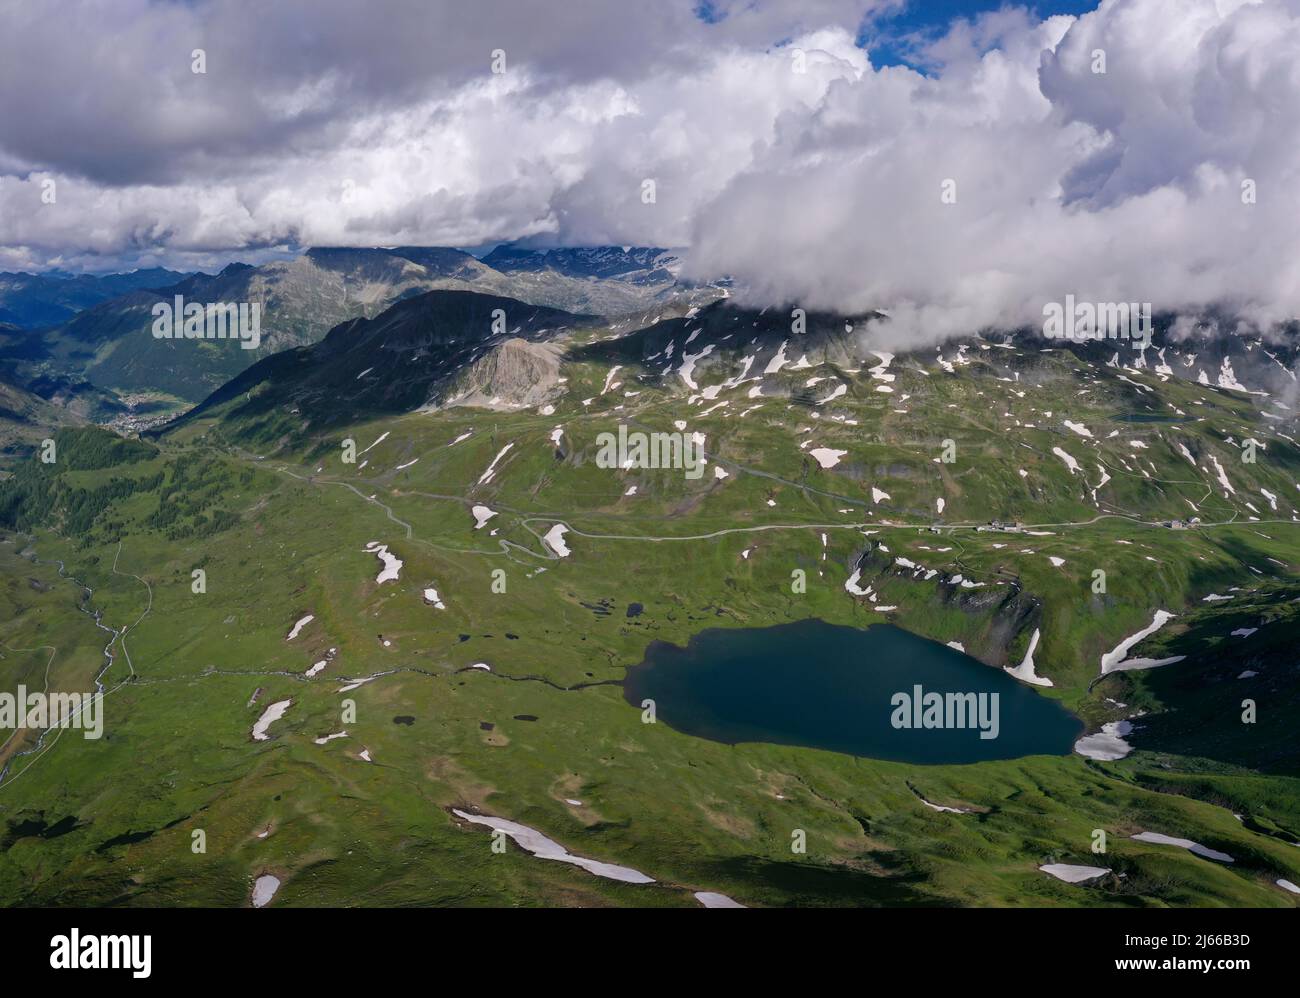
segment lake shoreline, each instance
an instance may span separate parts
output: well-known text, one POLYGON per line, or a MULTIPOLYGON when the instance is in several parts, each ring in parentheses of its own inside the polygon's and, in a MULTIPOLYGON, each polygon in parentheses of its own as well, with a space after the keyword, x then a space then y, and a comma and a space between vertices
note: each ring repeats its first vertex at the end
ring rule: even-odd
POLYGON ((623 683, 625 701, 640 710, 652 699, 656 720, 682 733, 729 745, 759 743, 811 748, 882 761, 934 765, 964 764, 1037 755, 1069 756, 1086 725, 1057 701, 951 647, 886 623, 858 628, 809 619, 757 628, 706 628, 691 636, 684 647, 667 641, 651 641, 640 663, 629 668, 623 683), (991 724, 975 724, 991 707, 996 713, 991 724))

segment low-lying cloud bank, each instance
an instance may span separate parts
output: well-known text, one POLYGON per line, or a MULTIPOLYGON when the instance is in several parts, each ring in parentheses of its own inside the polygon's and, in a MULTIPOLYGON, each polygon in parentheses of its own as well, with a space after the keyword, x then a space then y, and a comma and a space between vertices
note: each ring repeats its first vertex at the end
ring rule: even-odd
POLYGON ((699 273, 722 269, 740 278, 758 299, 793 299, 812 306, 854 311, 880 305, 892 309, 894 334, 934 337, 989 325, 1041 324, 1045 301, 1151 302, 1156 311, 1181 311, 1221 302, 1262 323, 1297 315, 1300 284, 1293 221, 1300 206, 1300 14, 1296 4, 1177 0, 1119 0, 1077 20, 1055 17, 1039 24, 1023 13, 1007 12, 956 30, 931 50, 938 67, 930 78, 901 70, 865 71, 831 86, 813 114, 785 125, 749 168, 703 209, 693 232, 692 267, 699 273))
POLYGON ((561 244, 645 244, 684 247, 688 276, 734 275, 748 300, 851 312, 889 308, 898 340, 933 339, 979 327, 1039 324, 1046 301, 1151 302, 1156 312, 1194 310, 1218 303, 1263 323, 1300 314, 1300 259, 1293 236, 1300 203, 1300 0, 1108 0, 1078 19, 1010 8, 953 26, 919 53, 927 71, 873 67, 854 39, 875 12, 898 4, 861 2, 720 4, 706 24, 684 0, 611 21, 610 4, 586 0, 559 26, 544 18, 492 30, 488 3, 477 21, 462 4, 377 27, 324 4, 298 13, 320 25, 310 44, 289 44, 301 29, 288 2, 254 39, 225 3, 185 7, 115 4, 116 49, 80 49, 33 15, 1 32, 0 65, 65 69, 64 83, 33 87, 2 79, 5 92, 33 94, 25 106, 0 109, 0 269, 163 264, 186 266, 293 245, 477 244, 528 237, 561 244), (190 73, 190 49, 206 44, 207 74, 190 73), (505 49, 507 72, 490 73, 490 51, 505 49), (474 41, 448 50, 448 36, 474 41), (56 203, 41 200, 53 180, 56 203))

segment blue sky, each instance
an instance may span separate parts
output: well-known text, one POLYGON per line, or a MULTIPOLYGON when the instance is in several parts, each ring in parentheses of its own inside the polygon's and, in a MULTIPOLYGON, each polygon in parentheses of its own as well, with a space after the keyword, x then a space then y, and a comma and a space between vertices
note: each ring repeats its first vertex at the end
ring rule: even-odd
POLYGON ((860 37, 860 42, 869 52, 874 65, 908 64, 908 47, 904 39, 917 34, 935 36, 943 34, 949 24, 959 18, 972 19, 983 13, 1007 6, 1027 7, 1041 18, 1055 14, 1078 14, 1095 9, 1100 0, 1042 0, 1011 4, 998 0, 911 0, 903 10, 867 26, 860 37))

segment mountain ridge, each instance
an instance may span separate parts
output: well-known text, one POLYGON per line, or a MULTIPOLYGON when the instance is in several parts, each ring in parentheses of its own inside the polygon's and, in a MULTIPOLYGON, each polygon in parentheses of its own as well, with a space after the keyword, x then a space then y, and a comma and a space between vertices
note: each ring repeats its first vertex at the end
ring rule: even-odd
POLYGON ((160 435, 185 425, 245 393, 247 402, 227 410, 231 418, 261 418, 274 410, 289 407, 305 422, 331 425, 369 414, 412 411, 447 401, 440 389, 483 357, 492 348, 512 341, 541 342, 559 337, 568 330, 598 325, 598 317, 576 314, 493 295, 457 290, 436 290, 397 302, 376 317, 352 319, 336 325, 319 343, 291 348, 256 362, 175 421, 157 430, 160 435), (263 387, 256 398, 250 393, 263 387))
POLYGON ((433 290, 474 291, 580 314, 619 314, 706 300, 715 292, 679 286, 669 269, 635 270, 604 260, 635 279, 581 276, 548 268, 502 273, 465 252, 447 247, 405 247, 391 249, 319 247, 293 258, 255 266, 233 263, 215 275, 194 274, 164 289, 135 289, 123 296, 93 305, 50 333, 44 348, 47 367, 117 391, 161 390, 198 402, 262 356, 319 340, 341 322, 374 317, 398 301, 433 290), (195 302, 249 302, 261 305, 262 344, 258 349, 246 351, 231 343, 153 339, 151 307, 172 301, 176 294, 195 302))

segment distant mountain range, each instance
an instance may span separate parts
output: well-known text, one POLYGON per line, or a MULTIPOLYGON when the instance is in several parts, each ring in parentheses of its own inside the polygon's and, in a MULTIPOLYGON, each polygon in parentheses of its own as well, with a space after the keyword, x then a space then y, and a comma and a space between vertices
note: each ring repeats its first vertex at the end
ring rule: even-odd
MULTIPOLYGON (((886 315, 851 318, 809 312, 807 333, 793 334, 788 306, 748 312, 725 307, 726 282, 701 287, 677 280, 678 258, 670 251, 655 247, 529 248, 500 245, 481 258, 450 247, 320 248, 261 266, 233 263, 215 275, 154 270, 102 277, 0 275, 0 301, 22 307, 25 320, 91 302, 52 329, 0 321, 0 359, 7 381, 81 417, 137 429, 156 424, 180 407, 202 401, 225 387, 281 382, 285 372, 323 363, 328 370, 303 377, 313 390, 285 396, 313 408, 312 391, 323 389, 322 403, 336 389, 353 404, 330 418, 455 401, 487 407, 533 404, 547 397, 559 369, 553 331, 604 320, 611 333, 582 348, 586 359, 611 363, 659 363, 667 376, 682 360, 667 353, 675 340, 679 351, 698 355, 699 369, 752 356, 755 372, 774 362, 783 349, 797 370, 802 353, 849 367, 873 362, 861 344, 889 341, 886 315), (154 305, 174 302, 178 295, 188 302, 258 303, 262 311, 260 348, 249 351, 232 341, 159 339, 152 335, 154 305), (500 306, 510 315, 508 331, 489 332, 480 313, 500 306), (322 349, 266 363, 267 358, 319 343, 322 349), (367 368, 375 368, 360 385, 344 384, 367 368), (886 322, 865 341, 866 322, 886 322)), ((1125 344, 1041 340, 1040 348, 1065 347, 1091 362, 1279 398, 1284 406, 1297 395, 1295 331, 1275 343, 1235 333, 1227 316, 1179 338, 1172 316, 1156 317, 1155 345, 1143 352, 1125 344)), ((1038 338, 1032 329, 1014 335, 1038 338)))
POLYGON ((182 275, 167 287, 137 285, 114 298, 96 302, 36 340, 28 341, 22 355, 29 372, 80 377, 99 387, 120 392, 162 391, 196 403, 265 355, 319 341, 333 327, 348 320, 373 317, 403 299, 434 290, 474 291, 567 311, 612 316, 641 312, 648 323, 661 311, 685 308, 719 296, 717 288, 680 285, 675 276, 676 257, 663 249, 632 247, 537 251, 498 247, 481 260, 466 252, 446 247, 400 247, 377 249, 316 248, 294 259, 259 265, 231 264, 216 275, 182 275), (244 350, 232 342, 155 339, 151 332, 154 305, 180 295, 188 302, 258 303, 262 308, 260 349, 244 350))
POLYGON ((62 324, 86 308, 138 289, 167 287, 185 278, 187 274, 161 268, 154 268, 101 276, 58 274, 0 273, 0 323, 8 323, 21 328, 38 328, 62 324))
POLYGON ((503 245, 495 248, 482 259, 483 263, 504 273, 553 271, 569 277, 623 280, 630 283, 651 285, 673 282, 679 261, 670 251, 647 247, 603 247, 532 250, 503 245))

